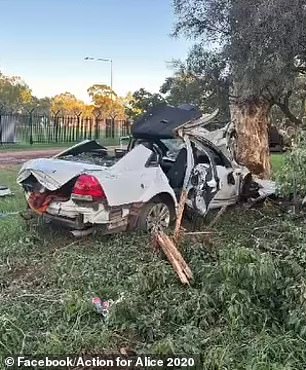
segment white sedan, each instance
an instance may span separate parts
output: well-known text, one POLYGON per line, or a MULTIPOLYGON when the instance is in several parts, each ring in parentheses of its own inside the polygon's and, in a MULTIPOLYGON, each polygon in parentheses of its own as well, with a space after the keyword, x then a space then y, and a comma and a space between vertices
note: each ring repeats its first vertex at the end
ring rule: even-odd
POLYGON ((236 203, 241 195, 248 189, 252 179, 247 169, 236 164, 230 157, 205 138, 201 129, 202 125, 213 119, 214 115, 202 116, 191 110, 181 108, 163 107, 152 112, 134 125, 132 138, 127 152, 116 156, 109 155, 106 149, 94 141, 85 141, 74 146, 51 158, 31 160, 25 163, 21 169, 17 181, 22 185, 31 212, 41 216, 47 220, 64 224, 77 233, 77 230, 90 231, 98 227, 106 234, 127 230, 142 229, 150 231, 157 228, 167 228, 176 217, 179 197, 184 188, 188 194, 187 207, 200 215, 205 216, 209 209, 236 203))

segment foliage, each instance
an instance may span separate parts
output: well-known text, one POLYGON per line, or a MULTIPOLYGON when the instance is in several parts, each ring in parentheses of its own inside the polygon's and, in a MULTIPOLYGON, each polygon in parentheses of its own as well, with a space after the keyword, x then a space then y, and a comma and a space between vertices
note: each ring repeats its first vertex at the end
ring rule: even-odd
POLYGON ((199 40, 203 49, 217 45, 219 52, 227 66, 231 83, 231 93, 232 101, 239 100, 247 104, 256 101, 255 97, 263 98, 272 108, 272 116, 273 122, 278 124, 286 122, 286 125, 302 126, 302 118, 305 113, 305 106, 306 40, 304 26, 306 19, 306 10, 304 0, 296 0, 289 2, 285 0, 270 1, 260 0, 240 0, 236 1, 232 0, 174 0, 174 6, 178 19, 174 35, 184 34, 188 37, 199 40))
POLYGON ((302 120, 306 112, 305 108, 306 96, 306 75, 298 75, 295 79, 292 89, 288 91, 286 95, 280 97, 274 101, 275 105, 273 108, 272 113, 273 121, 278 123, 280 125, 288 127, 288 126, 293 124, 296 128, 304 126, 302 120))
POLYGON ((10 77, 3 75, 0 71, 0 110, 8 112, 23 112, 27 110, 32 108, 33 99, 30 88, 18 77, 10 77))
POLYGON ((106 118, 110 118, 125 119, 125 111, 123 103, 121 98, 117 96, 117 94, 107 85, 96 84, 90 87, 89 87, 87 91, 93 102, 93 112, 95 115, 99 115, 106 118))
POLYGON ((52 100, 53 99, 48 97, 40 98, 33 97, 33 107, 35 107, 35 112, 39 114, 43 114, 48 115, 51 113, 52 100))
POLYGON ((173 64, 175 72, 173 77, 167 78, 160 91, 165 94, 168 102, 176 106, 185 103, 192 104, 199 107, 204 112, 211 112, 218 108, 220 111, 220 118, 225 121, 229 121, 229 81, 227 64, 223 57, 220 53, 204 50, 203 45, 199 44, 193 47, 188 56, 186 62, 176 61, 173 64))
POLYGON ((0 110, 8 112, 28 112, 34 109, 36 113, 45 114, 78 115, 82 114, 83 116, 90 117, 94 115, 102 118, 125 119, 125 100, 117 96, 115 92, 111 91, 110 87, 98 84, 91 86, 88 90, 89 95, 93 101, 93 105, 87 105, 69 92, 59 94, 51 98, 47 97, 40 99, 32 95, 30 88, 18 77, 8 77, 0 73, 0 110))
MULTIPOLYGON (((0 221, 0 294, 1 298, 0 317, 0 357, 12 353, 53 354, 118 352, 121 347, 129 347, 140 353, 165 354, 174 353, 201 354, 202 369, 255 370, 303 370, 306 358, 305 342, 306 338, 305 303, 306 234, 303 222, 269 208, 248 210, 238 209, 229 210, 218 223, 218 232, 208 239, 197 238, 185 240, 180 247, 194 274, 194 282, 190 288, 183 287, 166 259, 153 252, 147 236, 135 233, 114 235, 106 238, 98 235, 81 240, 72 239, 63 231, 34 223, 27 227, 16 215, 0 221), (90 301, 93 296, 99 296, 103 299, 122 299, 112 309, 108 320, 104 322, 95 311, 90 301)), ((11 186, 17 196, 6 200, 5 208, 0 211, 18 210, 24 206, 23 196, 15 182, 15 171, 10 169, 0 172, 0 182, 11 186)))
POLYGON ((81 114, 85 112, 87 108, 85 104, 81 101, 77 99, 74 95, 68 92, 64 92, 66 93, 59 94, 52 98, 51 103, 51 110, 53 114, 58 114, 77 115, 81 114))
POLYGON ((284 159, 284 163, 282 167, 282 170, 278 172, 276 177, 279 189, 281 195, 286 196, 293 196, 302 199, 306 196, 306 169, 305 165, 306 161, 306 138, 304 133, 297 136, 291 148, 290 152, 286 153, 284 159))
POLYGON ((294 78, 304 65, 305 59, 306 36, 304 26, 306 19, 306 10, 304 0, 294 0, 289 2, 285 0, 272 0, 268 2, 264 0, 221 0, 174 0, 175 9, 178 19, 176 30, 176 34, 183 33, 190 37, 197 38, 205 42, 209 41, 220 42, 224 56, 229 64, 234 83, 238 84, 237 88, 241 97, 262 96, 268 99, 277 98, 291 88, 294 78))
POLYGON ((133 93, 130 97, 129 101, 126 105, 126 112, 127 116, 134 120, 140 117, 141 115, 155 107, 166 105, 166 100, 158 93, 152 93, 142 88, 133 93))

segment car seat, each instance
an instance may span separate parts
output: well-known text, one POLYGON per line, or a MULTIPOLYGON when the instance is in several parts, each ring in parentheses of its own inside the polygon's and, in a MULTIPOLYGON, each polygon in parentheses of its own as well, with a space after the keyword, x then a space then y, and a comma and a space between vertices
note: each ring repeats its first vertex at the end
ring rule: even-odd
POLYGON ((180 188, 183 186, 187 165, 187 152, 186 148, 182 148, 178 154, 176 159, 169 171, 167 172, 167 176, 169 180, 170 185, 173 189, 180 188))

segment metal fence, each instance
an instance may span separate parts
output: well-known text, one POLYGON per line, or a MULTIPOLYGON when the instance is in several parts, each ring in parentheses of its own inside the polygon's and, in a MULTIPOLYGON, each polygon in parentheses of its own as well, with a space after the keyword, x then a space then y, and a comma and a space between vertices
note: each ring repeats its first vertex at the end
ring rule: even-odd
POLYGON ((80 115, 71 116, 53 115, 49 116, 30 113, 28 114, 0 114, 0 144, 19 143, 27 143, 31 144, 38 143, 65 143, 74 142, 86 139, 118 138, 122 136, 130 135, 130 124, 127 120, 106 119, 98 117, 84 117, 80 115))

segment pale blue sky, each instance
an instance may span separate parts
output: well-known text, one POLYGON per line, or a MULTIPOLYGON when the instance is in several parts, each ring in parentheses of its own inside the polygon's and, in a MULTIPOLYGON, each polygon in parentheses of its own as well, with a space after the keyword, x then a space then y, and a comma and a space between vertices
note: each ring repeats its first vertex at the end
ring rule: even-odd
POLYGON ((172 6, 172 0, 0 0, 0 70, 5 74, 21 76, 31 87, 34 94, 40 97, 51 96, 64 91, 70 91, 80 98, 87 99, 86 89, 94 83, 110 83, 110 69, 108 63, 87 62, 83 60, 85 56, 112 58, 114 65, 114 88, 120 95, 144 87, 152 91, 157 91, 165 78, 173 73, 165 63, 173 58, 184 58, 191 44, 182 39, 173 39, 170 35, 173 29, 175 19, 172 6))

